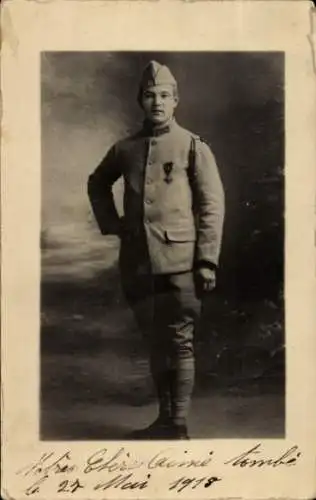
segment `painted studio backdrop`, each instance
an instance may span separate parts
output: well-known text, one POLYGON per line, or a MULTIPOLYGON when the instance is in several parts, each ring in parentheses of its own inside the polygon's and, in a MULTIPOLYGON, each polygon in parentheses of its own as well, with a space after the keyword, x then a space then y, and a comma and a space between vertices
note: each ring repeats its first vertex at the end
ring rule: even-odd
MULTIPOLYGON (((181 125, 198 134, 210 144, 217 160, 226 195, 226 217, 217 291, 204 303, 202 320, 196 339, 197 363, 196 384, 190 418, 193 438, 233 438, 282 437, 284 433, 284 371, 285 348, 283 291, 284 245, 284 58, 283 53, 245 52, 156 53, 88 52, 43 52, 41 62, 42 223, 41 228, 42 262, 41 301, 41 439, 121 439, 127 431, 147 423, 155 413, 155 400, 141 336, 122 295, 117 264, 119 243, 116 237, 100 235, 92 214, 87 196, 87 179, 113 142, 141 128, 142 114, 136 101, 140 74, 149 60, 154 59, 169 66, 179 83, 180 101, 176 116, 181 125)), ((122 212, 122 185, 120 181, 114 186, 118 210, 122 212)))

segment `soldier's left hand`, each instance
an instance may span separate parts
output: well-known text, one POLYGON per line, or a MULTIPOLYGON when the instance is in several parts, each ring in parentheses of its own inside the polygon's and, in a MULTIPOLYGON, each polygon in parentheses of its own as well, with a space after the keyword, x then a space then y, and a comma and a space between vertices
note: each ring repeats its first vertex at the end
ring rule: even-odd
POLYGON ((216 271, 207 267, 201 267, 196 270, 196 278, 197 290, 198 294, 202 294, 210 292, 216 287, 216 271))

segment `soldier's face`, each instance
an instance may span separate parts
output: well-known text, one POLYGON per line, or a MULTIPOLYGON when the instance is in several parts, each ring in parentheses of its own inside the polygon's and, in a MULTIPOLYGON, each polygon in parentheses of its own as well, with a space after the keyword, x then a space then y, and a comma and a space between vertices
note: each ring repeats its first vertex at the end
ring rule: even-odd
POLYGON ((149 88, 143 91, 141 102, 146 118, 155 124, 163 124, 170 120, 178 103, 178 98, 175 94, 174 87, 171 85, 157 85, 149 88))

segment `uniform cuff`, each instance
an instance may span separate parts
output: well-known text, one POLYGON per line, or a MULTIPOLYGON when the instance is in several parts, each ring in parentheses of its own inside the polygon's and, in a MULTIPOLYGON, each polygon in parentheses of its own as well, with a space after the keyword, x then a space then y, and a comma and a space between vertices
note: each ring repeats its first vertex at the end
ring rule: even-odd
POLYGON ((207 260, 199 260, 198 262, 197 260, 196 266, 197 268, 206 267, 212 270, 217 270, 218 266, 212 262, 207 260))

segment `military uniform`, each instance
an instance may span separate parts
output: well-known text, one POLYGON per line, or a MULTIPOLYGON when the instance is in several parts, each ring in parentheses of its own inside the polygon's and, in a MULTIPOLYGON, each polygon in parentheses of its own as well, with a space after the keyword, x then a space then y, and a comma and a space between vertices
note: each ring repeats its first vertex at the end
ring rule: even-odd
POLYGON ((194 327, 199 314, 200 302, 196 292, 194 271, 200 266, 217 267, 220 252, 224 213, 224 195, 222 185, 214 157, 209 147, 194 134, 183 128, 173 119, 166 125, 156 128, 147 120, 139 132, 114 144, 94 173, 89 178, 88 191, 94 212, 102 234, 117 234, 121 237, 120 266, 124 293, 134 312, 141 329, 149 341, 151 360, 151 369, 159 397, 161 419, 173 417, 174 421, 182 421, 186 416, 193 386, 194 362, 194 351, 193 347, 194 327), (124 218, 119 218, 113 200, 112 185, 122 175, 124 179, 124 218))

